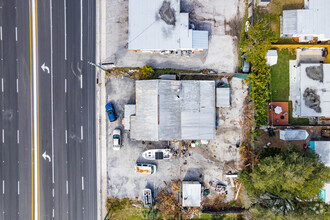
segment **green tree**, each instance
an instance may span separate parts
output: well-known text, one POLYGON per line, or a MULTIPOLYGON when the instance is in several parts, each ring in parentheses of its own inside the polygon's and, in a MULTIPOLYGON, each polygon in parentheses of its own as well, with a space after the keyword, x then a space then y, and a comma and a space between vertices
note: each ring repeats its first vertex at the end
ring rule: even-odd
POLYGON ((288 147, 287 151, 281 152, 277 150, 267 150, 267 153, 261 154, 262 157, 257 165, 252 170, 245 170, 240 172, 240 181, 245 187, 249 195, 256 199, 258 205, 262 208, 270 209, 273 214, 286 215, 294 213, 306 214, 311 215, 317 213, 324 213, 329 207, 317 199, 318 194, 325 183, 330 182, 330 168, 326 167, 320 160, 319 156, 313 150, 302 151, 293 147, 288 147))
POLYGON ((269 16, 267 16, 262 9, 258 8, 256 10, 257 12, 255 18, 254 25, 250 27, 247 33, 248 37, 244 41, 241 48, 241 52, 245 52, 247 61, 251 62, 252 66, 252 71, 250 74, 252 99, 254 102, 255 117, 256 125, 264 125, 268 124, 268 107, 267 103, 269 99, 270 95, 269 84, 270 86, 270 68, 267 64, 266 56, 267 52, 270 48, 272 43, 276 41, 275 35, 271 29, 270 24, 269 16))
POLYGON ((141 70, 142 75, 142 79, 149 79, 153 76, 154 72, 154 70, 150 65, 146 65, 142 67, 141 70))

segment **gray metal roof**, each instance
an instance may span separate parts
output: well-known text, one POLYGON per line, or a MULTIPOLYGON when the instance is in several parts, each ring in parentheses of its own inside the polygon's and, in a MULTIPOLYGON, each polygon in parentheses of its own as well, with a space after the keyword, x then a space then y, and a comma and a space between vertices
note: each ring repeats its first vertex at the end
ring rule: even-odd
POLYGON ((330 0, 309 0, 308 4, 305 5, 305 9, 297 10, 283 10, 283 34, 302 35, 324 35, 324 38, 330 38, 329 12, 330 10, 330 0))
POLYGON ((189 13, 180 13, 180 0, 129 0, 129 30, 128 49, 133 50, 178 50, 207 49, 208 43, 204 42, 209 40, 207 31, 203 31, 203 33, 197 33, 195 37, 195 41, 193 41, 193 31, 189 27, 189 13), (168 2, 175 18, 174 25, 166 23, 162 18, 159 12, 162 7, 164 2, 168 2), (194 48, 193 45, 204 47, 202 48, 198 47, 194 48))
POLYGON ((288 35, 292 35, 297 33, 297 10, 284 10, 283 13, 283 34, 288 35))
POLYGON ((147 140, 151 141, 166 140, 210 140, 215 138, 215 85, 214 81, 186 81, 164 80, 148 80, 146 81, 136 81, 136 116, 131 116, 131 138, 138 140, 147 140))
POLYGON ((201 49, 208 49, 208 31, 199 31, 193 30, 192 33, 192 48, 201 49))
POLYGON ((216 107, 229 107, 230 105, 230 88, 217 88, 216 91, 216 107))

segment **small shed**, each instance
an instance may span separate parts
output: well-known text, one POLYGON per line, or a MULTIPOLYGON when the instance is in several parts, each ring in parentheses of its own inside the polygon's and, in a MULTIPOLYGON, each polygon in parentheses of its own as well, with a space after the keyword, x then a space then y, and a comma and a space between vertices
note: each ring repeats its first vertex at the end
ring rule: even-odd
POLYGON ((306 140, 308 138, 309 134, 306 130, 302 129, 283 129, 285 130, 280 130, 280 139, 283 140, 291 141, 292 140, 306 140))
POLYGON ((216 88, 216 107, 229 107, 230 105, 230 88, 216 88))
POLYGON ((185 207, 200 207, 202 196, 201 189, 201 185, 199 182, 195 181, 183 181, 182 184, 182 206, 185 207))
POLYGON ((266 57, 267 61, 267 65, 271 65, 270 66, 277 64, 278 57, 277 50, 268 50, 266 57))

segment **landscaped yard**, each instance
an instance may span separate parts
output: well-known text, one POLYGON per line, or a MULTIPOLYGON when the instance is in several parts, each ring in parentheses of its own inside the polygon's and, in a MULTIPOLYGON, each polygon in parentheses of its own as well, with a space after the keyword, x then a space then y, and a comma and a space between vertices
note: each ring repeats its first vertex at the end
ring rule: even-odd
MULTIPOLYGON (((295 49, 282 49, 278 51, 278 59, 277 64, 271 67, 271 102, 288 102, 289 100, 289 60, 296 60, 295 49)), ((306 118, 292 118, 292 104, 293 103, 289 102, 289 123, 292 125, 308 125, 310 121, 306 118)))
POLYGON ((294 60, 296 59, 295 50, 291 49, 292 50, 286 49, 280 49, 282 50, 278 50, 278 60, 276 65, 272 66, 271 67, 271 101, 274 102, 287 102, 289 98, 289 60, 294 60))

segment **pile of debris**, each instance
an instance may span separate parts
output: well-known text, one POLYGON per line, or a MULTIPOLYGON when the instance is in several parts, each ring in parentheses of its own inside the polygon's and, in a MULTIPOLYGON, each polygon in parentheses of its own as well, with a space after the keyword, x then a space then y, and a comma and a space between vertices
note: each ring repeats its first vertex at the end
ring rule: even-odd
MULTIPOLYGON (((304 92, 303 97, 305 101, 305 105, 310 108, 314 110, 318 113, 321 113, 320 101, 320 97, 317 93, 315 89, 306 88, 304 92)), ((323 74, 322 75, 323 77, 323 74)))
POLYGON ((314 80, 320 81, 322 84, 323 80, 323 66, 322 64, 319 66, 310 66, 306 68, 306 73, 308 77, 314 80))

